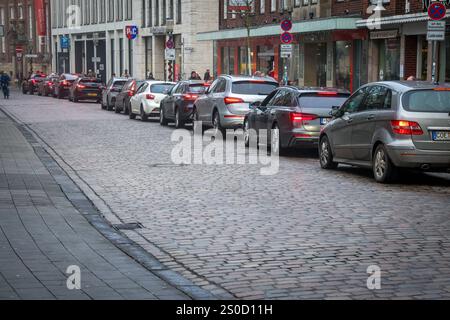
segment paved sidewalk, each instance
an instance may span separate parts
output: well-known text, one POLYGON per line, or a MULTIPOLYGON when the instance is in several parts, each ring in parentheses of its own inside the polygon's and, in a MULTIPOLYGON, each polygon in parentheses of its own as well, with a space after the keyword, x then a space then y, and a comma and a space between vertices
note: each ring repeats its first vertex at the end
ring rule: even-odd
POLYGON ((92 213, 81 212, 73 204, 76 200, 81 207, 89 207, 79 189, 61 172, 57 175, 59 168, 55 163, 51 173, 35 152, 40 149, 39 145, 30 145, 16 125, 0 111, 0 299, 188 299, 189 297, 176 288, 170 285, 128 256, 107 239, 92 225, 92 221, 98 221, 101 228, 100 217, 92 213), (67 278, 66 269, 71 265, 79 266, 81 270, 81 290, 68 290, 66 284, 67 278))

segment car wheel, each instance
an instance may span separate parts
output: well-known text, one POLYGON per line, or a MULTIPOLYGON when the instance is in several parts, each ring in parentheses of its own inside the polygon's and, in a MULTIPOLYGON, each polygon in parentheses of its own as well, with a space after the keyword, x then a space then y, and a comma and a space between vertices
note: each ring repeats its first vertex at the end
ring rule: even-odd
POLYGON ((31 88, 29 91, 29 95, 34 95, 34 89, 31 88))
POLYGON ((63 97, 61 93, 62 92, 58 92, 57 98, 59 99, 63 99, 63 97))
POLYGON ((185 123, 184 122, 181 118, 181 115, 178 107, 175 112, 175 128, 177 129, 181 129, 185 127, 185 123))
MULTIPOLYGON (((254 131, 250 129, 250 123, 248 119, 246 119, 244 123, 244 138, 245 146, 249 149, 252 139, 255 139, 254 131)), ((257 135, 256 138, 257 140, 257 135)))
POLYGON ((27 94, 28 93, 24 86, 22 86, 22 92, 23 94, 27 94))
POLYGON ((213 127, 215 131, 215 135, 219 132, 221 133, 224 138, 225 136, 225 130, 222 126, 220 120, 220 115, 218 111, 216 110, 215 109, 213 116, 213 127))
POLYGON ((376 149, 373 159, 373 169, 375 180, 379 183, 386 183, 394 181, 398 175, 398 170, 392 162, 390 158, 384 145, 380 144, 376 149))
POLYGON ((129 115, 129 119, 133 120, 136 119, 136 115, 134 114, 132 110, 130 110, 129 115))
POLYGON ((74 96, 72 99, 72 100, 74 103, 78 103, 79 100, 74 96))
POLYGON ((113 106, 110 105, 112 104, 113 105, 115 105, 116 101, 114 100, 110 102, 112 103, 110 104, 108 101, 107 100, 106 110, 108 111, 112 111, 113 107, 113 106))
POLYGON ((270 136, 271 140, 270 143, 271 149, 271 153, 280 155, 284 155, 286 153, 287 149, 283 147, 282 146, 280 133, 280 129, 278 125, 279 124, 275 124, 272 131, 271 132, 270 136))
POLYGON ((160 114, 160 125, 162 126, 166 126, 168 125, 168 121, 165 117, 165 114, 164 109, 165 108, 161 107, 160 114))
POLYGON ((129 105, 125 103, 124 109, 124 113, 125 115, 129 115, 131 108, 131 104, 129 105))
POLYGON ((140 117, 141 121, 146 122, 148 121, 148 116, 145 112, 142 105, 140 107, 140 117))
POLYGON ((42 96, 42 94, 40 90, 38 90, 38 96, 42 96))
POLYGON ((338 167, 338 163, 334 162, 333 160, 333 156, 332 151, 329 140, 327 136, 324 136, 321 140, 319 146, 319 156, 321 167, 324 169, 335 169, 338 167))
POLYGON ((116 107, 115 106, 114 111, 117 115, 118 114, 122 111, 118 108, 116 107))

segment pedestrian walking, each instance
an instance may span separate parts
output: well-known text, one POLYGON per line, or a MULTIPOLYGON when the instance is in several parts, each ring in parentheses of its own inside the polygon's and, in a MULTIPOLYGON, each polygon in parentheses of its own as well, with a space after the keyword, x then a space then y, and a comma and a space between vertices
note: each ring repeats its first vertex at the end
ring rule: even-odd
POLYGON ((124 78, 130 78, 130 75, 127 69, 126 68, 122 76, 124 78))
POLYGON ((201 79, 197 72, 196 71, 192 71, 191 74, 190 80, 201 80, 201 79))
POLYGON ((211 80, 211 76, 210 69, 207 69, 204 75, 204 81, 207 82, 211 80))
POLYGON ((87 75, 87 77, 94 78, 96 78, 96 74, 97 73, 93 72, 93 70, 89 69, 87 75))
POLYGON ((0 83, 4 97, 4 99, 9 99, 10 94, 9 90, 9 86, 11 79, 9 75, 3 71, 1 71, 0 74, 0 83))
POLYGON ((147 80, 155 80, 155 79, 152 72, 149 72, 147 76, 147 80))

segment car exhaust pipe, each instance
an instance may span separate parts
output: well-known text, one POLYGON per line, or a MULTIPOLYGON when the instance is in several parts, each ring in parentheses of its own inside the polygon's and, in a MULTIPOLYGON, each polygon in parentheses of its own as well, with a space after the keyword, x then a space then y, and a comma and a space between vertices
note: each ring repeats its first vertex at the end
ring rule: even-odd
POLYGON ((422 170, 426 170, 424 171, 430 170, 430 165, 428 164, 423 164, 421 167, 422 170))

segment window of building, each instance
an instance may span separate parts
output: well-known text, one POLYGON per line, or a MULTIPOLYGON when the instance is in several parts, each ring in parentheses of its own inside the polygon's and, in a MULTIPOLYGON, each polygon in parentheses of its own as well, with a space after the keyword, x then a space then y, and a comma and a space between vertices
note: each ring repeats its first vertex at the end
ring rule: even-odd
MULTIPOLYGON (((1 37, 0 48, 0 52, 5 53, 6 51, 6 37, 1 37)), ((0 24, 4 25, 5 23, 5 9, 6 8, 2 7, 0 9, 0 24)))
POLYGON ((116 20, 118 21, 122 21, 123 19, 123 10, 124 4, 123 0, 117 0, 117 7, 116 20))
POLYGON ((223 14, 224 12, 223 18, 226 19, 228 18, 228 0, 224 0, 223 3, 223 14))
POLYGON ((263 14, 265 13, 265 1, 267 0, 260 0, 260 13, 263 14))
POLYGON ((145 72, 147 78, 151 72, 152 73, 153 73, 152 62, 152 38, 150 37, 146 37, 145 40, 145 72))
POLYGON ((30 6, 28 6, 28 10, 29 30, 28 32, 29 40, 33 40, 34 36, 33 27, 33 16, 34 16, 33 12, 33 8, 30 4, 30 6))
POLYGON ((181 24, 182 22, 182 7, 181 0, 177 0, 177 18, 176 22, 177 24, 181 24))
POLYGON ((126 0, 126 20, 132 20, 133 12, 132 13, 133 9, 132 0, 126 0))
POLYGON ((156 1, 155 2, 155 26, 159 26, 160 24, 160 19, 159 0, 158 0, 156 1))
POLYGON ((398 80, 400 79, 400 38, 393 38, 391 39, 384 39, 379 41, 379 80, 383 81, 398 80))
POLYGON ((92 15, 91 16, 91 24, 97 24, 98 22, 98 1, 94 0, 91 0, 92 15))
POLYGON ((116 1, 112 0, 108 0, 108 22, 113 22, 115 14, 114 9, 115 8, 114 3, 116 1))
POLYGON ((166 0, 162 0, 162 25, 165 25, 166 23, 167 13, 166 0))
POLYGON ((277 7, 277 0, 271 0, 271 12, 275 12, 277 7))
POLYGON ((116 40, 112 39, 110 41, 110 48, 111 66, 111 75, 115 73, 115 41, 116 40))
POLYGON ((352 43, 349 41, 335 41, 335 79, 336 87, 339 88, 350 90, 351 84, 351 74, 350 55, 352 48, 352 43))

